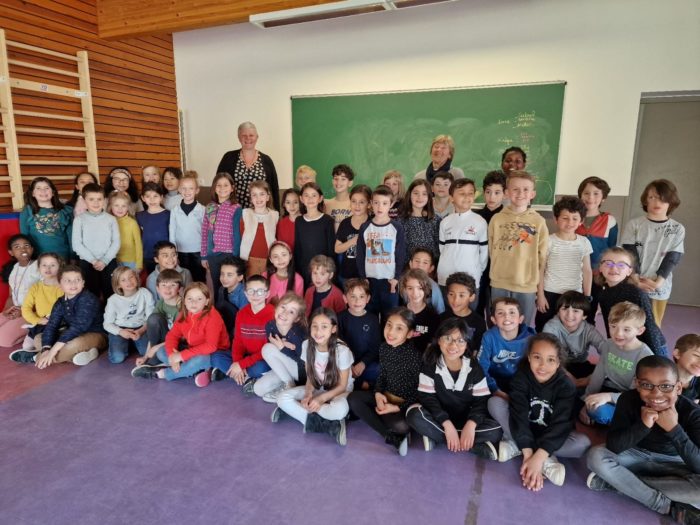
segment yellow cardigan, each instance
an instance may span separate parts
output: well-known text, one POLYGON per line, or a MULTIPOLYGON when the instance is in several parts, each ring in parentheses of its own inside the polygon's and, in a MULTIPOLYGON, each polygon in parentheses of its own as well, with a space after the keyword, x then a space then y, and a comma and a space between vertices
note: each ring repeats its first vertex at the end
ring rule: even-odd
POLYGON ((30 287, 21 308, 22 317, 30 324, 36 325, 43 317, 48 317, 56 301, 65 294, 59 285, 46 285, 40 280, 30 287))
POLYGON ((117 260, 121 263, 127 262, 136 264, 137 269, 143 269, 143 248, 141 235, 139 226, 135 219, 128 215, 117 219, 120 235, 120 248, 117 254, 117 260))

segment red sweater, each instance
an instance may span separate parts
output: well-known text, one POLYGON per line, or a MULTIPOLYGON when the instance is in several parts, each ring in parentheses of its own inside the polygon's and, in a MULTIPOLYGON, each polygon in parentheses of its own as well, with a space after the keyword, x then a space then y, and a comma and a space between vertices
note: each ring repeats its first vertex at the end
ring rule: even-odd
MULTIPOLYGON (((334 285, 332 285, 330 292, 321 302, 321 306, 329 308, 338 313, 346 309, 346 306, 343 295, 340 289, 334 285)), ((312 308, 315 289, 315 286, 311 285, 307 290, 304 297, 305 302, 307 307, 306 308, 307 317, 311 315, 311 308, 312 308)))
POLYGON ((262 359, 262 347, 267 341, 265 326, 267 322, 274 319, 275 308, 270 304, 266 304, 265 307, 256 314, 253 311, 249 303, 239 311, 236 317, 235 330, 232 346, 232 359, 234 363, 238 363, 242 369, 246 369, 262 359))
POLYGON ((295 239, 295 225, 289 216, 285 216, 278 221, 276 231, 276 236, 277 240, 283 241, 287 243, 290 247, 293 253, 294 249, 295 239))
POLYGON ((182 359, 186 361, 195 356, 211 354, 220 348, 226 348, 228 344, 228 335, 223 320, 217 310, 213 308, 205 315, 201 313, 195 314, 188 314, 184 319, 176 321, 166 336, 165 343, 166 353, 170 355, 177 350, 180 340, 184 338, 188 344, 188 348, 180 352, 182 359))

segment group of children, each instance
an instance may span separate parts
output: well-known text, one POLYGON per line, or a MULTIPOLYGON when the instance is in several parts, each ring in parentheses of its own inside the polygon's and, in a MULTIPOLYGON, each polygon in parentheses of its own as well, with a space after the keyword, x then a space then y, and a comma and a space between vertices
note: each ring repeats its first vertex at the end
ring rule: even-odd
POLYGON ((158 170, 144 170, 140 201, 130 171, 113 169, 103 189, 92 174, 77 175, 74 199, 62 204, 50 179, 37 178, 30 184, 18 234, 7 245, 14 261, 5 269, 12 294, 0 318, 0 347, 23 346, 10 354, 11 360, 44 368, 58 362, 89 363, 105 348, 111 363, 123 363, 132 348, 139 353, 132 377, 171 380, 192 376, 199 387, 230 378, 247 394, 276 404, 271 420, 296 419, 307 432, 325 432, 345 446, 347 419, 362 419, 401 455, 406 455, 411 429, 422 435, 425 451, 444 443, 451 452, 468 451, 501 462, 522 454, 522 486, 537 492, 546 480, 562 485, 566 468, 556 457, 582 457, 590 447, 588 436, 575 430, 575 423, 610 425, 607 444, 589 451, 589 488, 618 490, 657 511, 696 516, 700 436, 700 339, 696 333, 681 337, 670 354, 659 327, 670 291, 672 271, 683 253, 683 226, 668 217, 680 202, 674 185, 665 179, 651 182, 640 199, 647 215, 629 222, 617 247, 617 222, 599 208, 611 190, 604 180, 591 176, 581 183, 577 197, 562 197, 553 208, 557 230, 550 235, 543 217, 530 207, 536 180, 524 170, 527 154, 517 147, 503 153, 502 171, 490 172, 483 181, 484 209, 471 210, 478 191, 474 182, 443 171, 416 178, 404 193, 402 175, 389 171, 380 187, 353 186, 354 172, 345 164, 332 169, 335 198, 326 200, 309 166, 297 170, 297 188, 284 191, 282 217, 271 206, 270 187, 262 180, 249 184, 250 209, 236 204, 234 181, 227 172, 215 175, 209 205, 197 204, 197 175, 168 168, 161 182, 158 170), (664 482, 649 481, 655 470, 639 474, 640 463, 664 465, 664 482), (609 338, 599 333, 593 323, 600 304, 609 338), (205 283, 208 269, 214 292, 205 283))

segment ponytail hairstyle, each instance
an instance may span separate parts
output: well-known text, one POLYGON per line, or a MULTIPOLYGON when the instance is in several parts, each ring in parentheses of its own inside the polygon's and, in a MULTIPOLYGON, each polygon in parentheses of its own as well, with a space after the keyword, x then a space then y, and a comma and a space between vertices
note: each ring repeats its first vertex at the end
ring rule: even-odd
POLYGON ((315 372, 315 358, 317 350, 316 342, 310 335, 307 341, 306 362, 305 366, 307 377, 315 389, 326 388, 324 389, 329 390, 336 387, 340 379, 340 371, 336 363, 337 348, 339 341, 337 333, 338 322, 336 313, 331 309, 324 307, 318 307, 311 315, 309 319, 309 327, 312 324, 315 318, 323 316, 329 319, 332 326, 336 328, 335 332, 332 332, 328 343, 329 357, 325 372, 324 382, 320 383, 315 372))
POLYGON ((92 183, 99 185, 99 181, 98 177, 94 174, 88 171, 84 171, 77 174, 74 179, 74 188, 73 193, 70 199, 65 204, 74 208, 81 193, 77 186, 78 180, 84 175, 89 175, 92 179, 92 183))
POLYGON ((52 192, 51 203, 53 209, 57 211, 63 209, 64 205, 60 200, 58 196, 58 192, 53 182, 49 178, 41 176, 43 177, 37 177, 33 179, 25 193, 25 201, 32 211, 32 215, 36 215, 39 211, 40 207, 36 199, 33 195, 33 192, 37 184, 42 182, 47 184, 50 188, 52 192))

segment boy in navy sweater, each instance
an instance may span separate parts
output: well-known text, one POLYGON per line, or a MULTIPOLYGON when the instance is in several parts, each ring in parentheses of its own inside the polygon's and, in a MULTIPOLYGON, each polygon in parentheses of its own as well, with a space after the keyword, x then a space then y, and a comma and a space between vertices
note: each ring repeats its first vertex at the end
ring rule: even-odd
POLYGON ((346 342, 353 354, 355 361, 352 367, 351 371, 356 389, 369 390, 373 388, 379 373, 378 348, 381 341, 378 318, 375 314, 367 312, 366 308, 370 300, 370 291, 369 282, 365 279, 354 278, 346 280, 344 287, 345 291, 344 298, 348 308, 338 314, 338 331, 340 339, 346 342))
POLYGON ((588 466, 592 471, 587 480, 588 487, 593 490, 614 490, 639 502, 660 514, 671 514, 679 523, 700 523, 700 408, 681 394, 682 387, 675 364, 666 358, 653 355, 641 359, 636 366, 636 389, 621 393, 605 445, 592 448, 588 455, 588 466))

